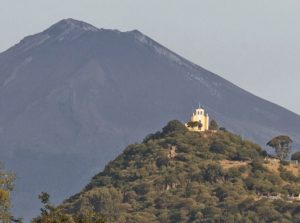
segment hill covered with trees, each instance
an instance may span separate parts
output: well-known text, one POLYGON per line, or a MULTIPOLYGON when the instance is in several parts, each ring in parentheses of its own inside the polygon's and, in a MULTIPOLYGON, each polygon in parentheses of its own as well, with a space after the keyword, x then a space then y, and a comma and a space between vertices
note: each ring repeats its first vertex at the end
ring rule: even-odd
MULTIPOLYGON (((79 193, 69 198, 60 207, 45 210, 34 222, 44 222, 47 217, 57 214, 66 222, 120 222, 129 223, 158 222, 162 223, 175 222, 255 222, 259 223, 268 222, 300 222, 300 203, 299 199, 300 187, 299 169, 297 165, 273 159, 266 159, 267 153, 255 144, 229 132, 224 129, 204 132, 189 132, 184 125, 177 121, 171 121, 159 132, 147 136, 143 142, 130 145, 113 161, 107 164, 104 171, 94 176, 89 184, 79 193)), ((41 199, 47 205, 48 200, 41 199)))

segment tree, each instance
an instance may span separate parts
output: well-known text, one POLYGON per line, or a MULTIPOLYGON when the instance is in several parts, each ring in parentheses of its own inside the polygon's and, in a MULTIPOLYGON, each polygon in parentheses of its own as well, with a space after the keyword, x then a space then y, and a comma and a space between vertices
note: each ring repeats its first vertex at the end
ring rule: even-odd
POLYGON ((180 121, 176 120, 173 120, 169 122, 163 129, 163 133, 165 134, 174 133, 172 132, 177 132, 182 133, 187 131, 187 129, 180 121))
POLYGON ((291 160, 295 160, 300 161, 300 152, 296 152, 292 154, 291 159, 291 160))
POLYGON ((81 209, 79 214, 78 214, 74 216, 74 221, 77 223, 105 223, 106 221, 104 217, 103 216, 96 213, 95 212, 92 208, 86 207, 82 209, 81 209))
POLYGON ((41 208, 41 215, 36 218, 35 217, 32 221, 32 223, 63 223, 61 222, 68 223, 74 223, 74 222, 73 218, 69 215, 68 215, 61 213, 59 209, 50 203, 50 196, 48 193, 44 192, 42 192, 38 197, 43 205, 43 208, 41 208))
MULTIPOLYGON (((96 213, 105 218, 107 222, 118 222, 118 218, 120 213, 120 208, 123 197, 122 193, 116 189, 114 188, 102 187, 104 188, 98 188, 93 191, 93 193, 88 196, 89 200, 98 202, 92 203, 92 207, 95 212, 96 213)), ((149 185, 140 185, 139 190, 140 188, 142 194, 147 193, 148 188, 146 187, 149 185)))
POLYGON ((284 135, 280 135, 270 140, 267 144, 269 146, 275 149, 275 152, 279 159, 282 160, 286 159, 287 158, 289 153, 290 153, 291 148, 291 144, 293 143, 292 139, 288 136, 284 135))
POLYGON ((197 127, 198 126, 198 122, 189 121, 187 124, 188 127, 193 128, 197 127))
POLYGON ((3 166, 1 164, 0 167, 0 222, 7 223, 12 221, 14 219, 13 218, 10 213, 11 204, 10 195, 10 194, 13 189, 13 184, 15 177, 14 175, 5 171, 3 166))
POLYGON ((203 174, 204 180, 211 182, 216 182, 222 179, 223 179, 224 173, 223 169, 222 169, 221 165, 217 164, 208 164, 206 169, 205 169, 203 174))
POLYGON ((201 129, 203 125, 202 125, 201 121, 197 122, 199 121, 189 121, 187 124, 188 127, 193 128, 198 127, 196 128, 201 129))
POLYGON ((219 128, 219 127, 216 121, 214 120, 212 120, 210 121, 209 130, 218 130, 219 128))

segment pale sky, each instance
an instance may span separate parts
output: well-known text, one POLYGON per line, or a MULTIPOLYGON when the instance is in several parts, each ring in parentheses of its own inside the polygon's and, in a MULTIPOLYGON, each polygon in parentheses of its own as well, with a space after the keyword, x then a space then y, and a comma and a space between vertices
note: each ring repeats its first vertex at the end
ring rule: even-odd
POLYGON ((219 75, 245 89, 259 96, 281 105, 295 112, 300 114, 300 60, 300 0, 294 0, 149 0, 53 0, 49 1, 43 0, 0 0, 0 53, 18 42, 25 36, 42 31, 54 23, 64 18, 72 18, 85 21, 99 28, 118 29, 122 31, 137 29, 179 54, 205 68, 219 75))

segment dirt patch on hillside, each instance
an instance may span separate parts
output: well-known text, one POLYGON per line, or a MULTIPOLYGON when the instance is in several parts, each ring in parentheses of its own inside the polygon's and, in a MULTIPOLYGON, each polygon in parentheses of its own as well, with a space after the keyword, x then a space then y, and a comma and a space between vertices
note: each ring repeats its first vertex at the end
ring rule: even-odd
POLYGON ((250 163, 247 161, 236 161, 226 160, 217 161, 221 164, 220 165, 225 169, 228 169, 233 167, 235 168, 239 168, 239 167, 248 165, 250 163))

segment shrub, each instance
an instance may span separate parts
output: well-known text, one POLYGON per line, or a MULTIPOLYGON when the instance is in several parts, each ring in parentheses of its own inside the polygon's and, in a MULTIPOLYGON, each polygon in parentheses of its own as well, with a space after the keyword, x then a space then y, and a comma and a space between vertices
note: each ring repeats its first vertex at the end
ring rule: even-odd
POLYGON ((289 171, 288 171, 282 167, 279 168, 280 174, 280 176, 283 180, 288 181, 298 182, 299 180, 299 178, 297 177, 289 171))
POLYGON ((263 165, 263 160, 259 159, 256 159, 251 162, 252 170, 253 172, 258 171, 266 171, 265 167, 263 165))
POLYGON ((216 164, 209 164, 206 168, 203 174, 203 177, 205 181, 214 182, 216 182, 224 178, 224 172, 221 166, 222 165, 216 164))
POLYGON ((209 130, 218 130, 219 128, 219 127, 216 121, 214 120, 212 120, 210 121, 209 130))
POLYGON ((169 162, 169 159, 166 157, 160 157, 156 160, 156 164, 158 167, 167 166, 169 162))
POLYGON ((226 145, 222 142, 218 141, 216 141, 212 143, 209 149, 212 152, 216 153, 225 154, 226 149, 226 145))
POLYGON ((163 133, 164 135, 172 133, 183 133, 188 131, 186 127, 179 121, 177 120, 172 120, 174 121, 170 121, 164 128, 163 126, 163 133))
POLYGON ((289 161, 281 160, 280 163, 281 164, 284 166, 289 166, 290 162, 289 164, 289 161))
POLYGON ((220 129, 218 130, 225 132, 227 132, 227 129, 224 127, 220 127, 220 129))
POLYGON ((239 169, 240 173, 245 173, 247 171, 247 167, 245 166, 241 166, 237 169, 239 169))
POLYGON ((256 158, 260 156, 259 155, 256 151, 257 150, 249 149, 244 147, 240 147, 242 148, 239 148, 237 154, 235 158, 237 160, 251 160, 256 158))
POLYGON ((292 154, 291 159, 292 160, 296 160, 300 161, 300 152, 296 152, 292 154))
POLYGON ((232 179, 237 178, 241 176, 241 173, 238 168, 230 168, 226 173, 226 175, 225 173, 227 179, 232 179))
POLYGON ((140 184, 135 186, 134 189, 136 193, 140 195, 144 195, 148 193, 150 190, 150 185, 146 183, 142 183, 140 184))

